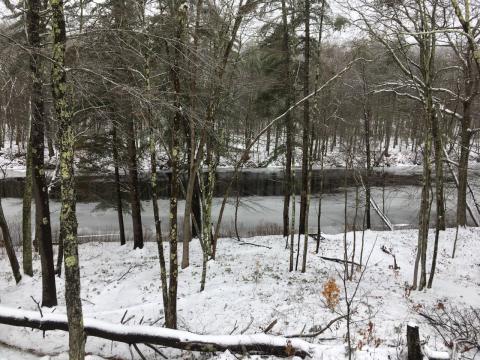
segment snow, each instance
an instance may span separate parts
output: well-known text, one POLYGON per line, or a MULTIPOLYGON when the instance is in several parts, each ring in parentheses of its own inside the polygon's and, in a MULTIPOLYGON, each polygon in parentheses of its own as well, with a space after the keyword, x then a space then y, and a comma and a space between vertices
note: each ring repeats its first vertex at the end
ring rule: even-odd
POLYGON ((423 351, 424 355, 429 359, 444 360, 449 360, 450 358, 450 354, 447 352, 443 352, 432 350, 427 346, 424 346, 423 351))
MULTIPOLYGON (((219 239, 217 260, 209 262, 206 291, 199 292, 201 269, 201 250, 197 240, 191 243, 191 267, 179 271, 178 308, 179 327, 189 339, 195 334, 211 336, 215 334, 233 335, 236 342, 243 334, 261 333, 275 318, 278 322, 269 333, 276 336, 314 332, 345 311, 343 285, 340 278, 343 265, 320 259, 314 252, 314 240, 310 244, 307 273, 288 272, 288 251, 281 236, 252 237, 248 242, 269 246, 273 249, 243 245, 232 239, 219 239), (324 283, 331 278, 335 279, 341 294, 340 302, 334 312, 326 307, 322 292, 324 283)), ((466 228, 459 231, 456 259, 450 257, 456 229, 449 229, 441 234, 436 278, 432 289, 408 292, 406 286, 411 282, 417 232, 412 230, 399 230, 392 232, 366 231, 365 238, 364 262, 371 250, 371 257, 353 304, 352 345, 355 349, 356 359, 382 359, 404 357, 406 326, 411 321, 419 325, 421 338, 427 341, 428 351, 448 351, 442 340, 414 309, 431 309, 439 303, 465 308, 480 306, 480 272, 478 268, 480 229, 466 228), (392 249, 400 269, 392 270, 393 258, 379 249, 383 245, 392 249)), ((163 312, 156 244, 148 242, 142 250, 131 250, 131 244, 121 247, 115 243, 90 242, 79 246, 84 316, 89 323, 112 326, 117 329, 126 310, 126 325, 142 327, 153 324, 150 331, 154 333, 162 331, 163 312)), ((66 354, 68 341, 66 333, 59 331, 47 331, 44 339, 41 331, 0 325, 0 358, 5 357, 2 343, 31 351, 38 355, 55 355, 60 359, 66 354)), ((10 273, 5 251, 0 249, 0 303, 4 307, 33 311, 38 316, 35 304, 29 296, 40 299, 41 287, 38 254, 34 260, 35 273, 33 278, 25 277, 18 286, 10 273)), ((319 337, 305 340, 316 345, 314 358, 327 360, 344 357, 346 326, 345 321, 340 321, 319 337)), ((97 356, 130 359, 131 355, 128 345, 89 337, 86 346, 87 353, 97 356)), ((320 246, 322 256, 342 258, 343 234, 326 235, 320 246)), ((43 308, 44 316, 62 317, 65 312, 63 279, 57 279, 59 305, 54 309, 43 308)), ((182 358, 182 352, 174 349, 161 349, 170 358, 182 358)), ((361 272, 356 272, 353 281, 347 283, 348 293, 352 295, 361 272)), ((139 345, 148 359, 156 359, 153 351, 139 345)), ((357 232, 356 261, 359 261, 359 248, 361 233, 357 232)), ((233 354, 217 353, 217 359, 232 359, 233 354)), ((30 354, 20 357, 14 356, 7 359, 31 359, 30 354)), ((352 241, 353 233, 348 233, 348 242, 352 241)), ((230 341, 228 335, 221 341, 230 341)))

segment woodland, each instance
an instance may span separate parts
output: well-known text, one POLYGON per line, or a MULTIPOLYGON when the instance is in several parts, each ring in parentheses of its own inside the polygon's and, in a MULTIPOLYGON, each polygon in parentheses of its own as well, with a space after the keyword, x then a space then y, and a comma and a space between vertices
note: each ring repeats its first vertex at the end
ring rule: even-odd
POLYGON ((469 0, 101 0, 1 0, 0 15, 0 359, 115 359, 206 358, 421 359, 480 359, 480 179, 480 2, 469 0), (248 210, 248 201, 264 204, 248 210), (94 221, 104 227, 92 233, 94 221), (402 221, 405 212, 415 220, 402 221), (406 191, 414 194, 400 202, 406 191), (326 221, 334 231, 325 232, 326 221))

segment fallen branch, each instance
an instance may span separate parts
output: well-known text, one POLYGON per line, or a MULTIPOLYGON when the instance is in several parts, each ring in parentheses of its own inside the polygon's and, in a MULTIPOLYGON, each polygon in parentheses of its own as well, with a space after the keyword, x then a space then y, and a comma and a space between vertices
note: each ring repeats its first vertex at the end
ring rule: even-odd
POLYGON ((322 256, 319 257, 322 259, 328 261, 330 261, 343 264, 347 263, 348 264, 353 264, 359 267, 362 267, 362 265, 358 263, 348 260, 341 259, 337 258, 333 258, 322 256))
MULTIPOLYGON (((374 200, 373 197, 370 197, 370 203, 375 211, 387 227, 392 231, 394 230, 394 226, 390 220, 385 213, 382 212, 379 207, 374 200)), ((364 184, 362 176, 360 174, 360 179, 362 187, 365 191, 367 190, 365 184, 364 184)))
POLYGON ((321 329, 317 331, 312 333, 307 333, 305 334, 303 333, 284 336, 287 338, 300 338, 298 337, 307 338, 311 338, 316 337, 320 335, 330 328, 332 325, 341 320, 347 317, 347 315, 343 315, 338 317, 331 320, 326 326, 321 329))
POLYGON ((392 232, 394 229, 394 227, 392 223, 385 213, 382 212, 379 207, 376 203, 372 197, 370 198, 370 202, 372 206, 384 223, 392 232))
POLYGON ((320 236, 320 240, 324 240, 326 239, 323 235, 315 234, 309 234, 309 237, 313 238, 314 240, 318 241, 318 240, 320 236))
POLYGON ((242 241, 241 242, 240 240, 239 245, 248 245, 257 247, 261 247, 269 249, 272 249, 272 247, 265 245, 258 244, 242 241))
MULTIPOLYGON (((84 318, 84 330, 86 335, 131 344, 147 343, 151 345, 159 345, 183 350, 207 352, 228 351, 235 353, 263 354, 284 357, 295 355, 304 358, 308 356, 312 356, 316 349, 315 345, 302 340, 264 334, 242 335, 201 335, 185 331, 141 325, 133 326, 113 324, 100 320, 84 318)), ((13 326, 28 327, 45 331, 52 330, 68 331, 68 324, 66 315, 54 314, 44 314, 43 319, 37 312, 22 310, 0 306, 0 323, 13 326)))

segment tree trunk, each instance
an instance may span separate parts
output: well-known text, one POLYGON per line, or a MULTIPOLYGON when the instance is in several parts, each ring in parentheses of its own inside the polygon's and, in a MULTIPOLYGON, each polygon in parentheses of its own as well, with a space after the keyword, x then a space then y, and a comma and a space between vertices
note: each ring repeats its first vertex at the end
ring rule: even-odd
POLYGON ((1 197, 0 200, 0 226, 2 233, 3 240, 7 254, 12 270, 16 283, 19 283, 22 277, 20 271, 20 267, 17 259, 7 223, 4 215, 3 208, 1 202, 1 197))
POLYGON ((420 343, 419 330, 418 326, 407 325, 407 340, 408 356, 408 360, 422 360, 423 358, 421 347, 420 343))
MULTIPOLYGON (((295 213, 296 205, 295 192, 292 192, 292 196, 291 197, 292 201, 291 212, 291 218, 290 235, 289 233, 290 239, 290 248, 289 267, 289 271, 292 272, 294 267, 293 265, 294 263, 294 246, 295 224, 295 213)), ((292 183, 296 182, 295 181, 295 172, 292 172, 292 183)))
POLYGON ((468 160, 470 149, 470 145, 471 135, 470 131, 471 115, 471 105, 469 101, 465 101, 463 104, 463 118, 461 122, 460 156, 458 170, 458 178, 459 184, 457 194, 457 222, 459 226, 467 226, 466 213, 466 204, 468 173, 468 160))
MULTIPOLYGON (((181 50, 178 45, 174 47, 173 64, 170 70, 171 79, 174 93, 174 115, 171 119, 170 130, 170 166, 171 170, 170 183, 170 203, 169 208, 170 230, 169 234, 170 250, 170 260, 168 298, 168 313, 165 314, 166 318, 166 326, 173 329, 177 329, 177 298, 178 276, 178 234, 177 230, 178 224, 177 214, 178 202, 178 193, 179 183, 178 166, 180 155, 179 137, 180 135, 180 125, 183 121, 181 97, 180 74, 180 66, 181 50)), ((183 35, 183 31, 185 24, 185 13, 179 13, 177 8, 170 8, 172 15, 175 15, 176 23, 175 35, 179 45, 182 43, 183 35)))
MULTIPOLYGON (((293 124, 290 113, 285 116, 286 136, 285 176, 284 189, 283 225, 283 236, 288 238, 290 232, 289 229, 289 215, 290 197, 293 190, 292 175, 292 162, 293 124)), ((292 86, 290 72, 290 61, 289 30, 287 14, 286 1, 282 0, 282 16, 283 34, 282 49, 284 53, 284 58, 285 68, 284 70, 285 82, 284 86, 286 95, 285 102, 285 106, 286 110, 290 108, 292 101, 292 86)))
POLYGON ((201 200, 201 191, 198 176, 198 171, 195 175, 195 180, 193 196, 192 201, 192 225, 191 223, 192 235, 191 233, 192 238, 200 238, 202 234, 202 223, 201 200), (194 225, 197 224, 197 226, 194 225))
POLYGON ((150 136, 150 149, 151 173, 152 201, 157 245, 158 249, 161 281, 162 289, 163 308, 164 308, 165 319, 167 318, 167 314, 169 310, 168 288, 166 267, 161 228, 161 224, 158 205, 158 187, 157 176, 155 139, 154 141, 153 130, 150 136))
POLYGON ((78 253, 76 206, 74 167, 74 155, 75 135, 72 122, 72 113, 67 97, 67 82, 65 69, 66 29, 63 0, 50 0, 52 15, 51 22, 53 37, 53 57, 54 63, 52 69, 52 91, 56 118, 60 125, 60 171, 61 193, 60 235, 63 240, 65 273, 65 294, 69 335, 69 360, 83 360, 85 356, 85 337, 83 324, 82 305, 80 295, 80 269, 78 253))
POLYGON ((51 307, 57 305, 54 263, 53 254, 48 191, 45 177, 44 158, 44 137, 45 121, 42 73, 42 60, 39 53, 41 45, 40 35, 41 31, 40 15, 41 9, 41 2, 38 0, 28 0, 27 21, 28 23, 27 28, 29 44, 34 51, 32 51, 30 61, 30 69, 32 76, 31 107, 32 120, 30 137, 32 144, 32 160, 34 192, 36 211, 38 222, 38 232, 36 236, 38 243, 41 261, 42 275, 42 306, 51 307))
POLYGON ((166 326, 173 329, 177 327, 176 307, 177 303, 178 266, 177 247, 178 236, 177 231, 177 209, 178 187, 178 168, 177 170, 179 155, 179 148, 177 136, 178 136, 178 130, 177 125, 179 122, 178 116, 180 116, 179 111, 177 111, 172 123, 171 150, 171 158, 170 199, 170 211, 169 209, 170 227, 169 239, 170 245, 170 259, 169 282, 169 289, 168 294, 169 298, 168 305, 168 313, 165 314, 166 318, 166 326))
MULTIPOLYGON (((300 208, 299 233, 308 235, 308 229, 306 229, 306 225, 308 212, 308 198, 310 190, 309 187, 309 163, 310 153, 309 149, 310 145, 310 134, 311 130, 310 125, 310 115, 309 100, 304 101, 303 125, 302 148, 302 184, 300 208)), ((305 24, 304 62, 303 77, 303 93, 304 97, 308 96, 310 88, 309 83, 309 79, 310 73, 309 69, 310 65, 310 0, 305 0, 304 18, 305 24)))
MULTIPOLYGON (((420 275, 419 290, 422 290, 426 285, 426 259, 428 239, 429 225, 430 190, 431 176, 430 156, 431 150, 431 137, 428 130, 426 132, 425 137, 423 159, 423 184, 422 188, 420 209, 419 216, 419 228, 418 241, 417 258, 415 264, 413 286, 415 290, 417 286, 418 265, 420 261, 421 274, 420 275)), ((427 129, 429 128, 427 119, 427 129)), ((427 109, 427 116, 429 116, 427 109)))
POLYGON ((124 245, 126 243, 124 226, 122 197, 119 167, 118 141, 117 136, 117 125, 113 122, 112 133, 112 151, 114 166, 115 193, 116 197, 116 203, 118 220, 119 228, 120 241, 120 245, 124 245))
MULTIPOLYGON (((33 276, 32 255, 32 240, 31 217, 32 193, 32 147, 31 140, 29 137, 27 141, 26 166, 26 171, 24 185, 22 213, 22 237, 23 259, 23 270, 26 275, 33 276)), ((31 126, 31 118, 29 124, 29 129, 31 126)))
POLYGON ((365 66, 363 63, 361 66, 363 85, 363 105, 364 127, 364 137, 366 160, 366 173, 364 185, 365 185, 365 198, 366 228, 371 230, 371 190, 370 185, 371 163, 371 151, 370 147, 371 135, 370 123, 371 119, 370 99, 368 94, 369 90, 365 72, 365 66))
POLYGON ((438 251, 439 237, 439 233, 441 230, 445 230, 445 209, 444 190, 443 153, 443 148, 442 139, 438 122, 438 119, 434 112, 431 116, 431 120, 432 134, 434 142, 435 158, 435 168, 436 212, 435 237, 432 261, 429 279, 428 282, 427 287, 431 289, 435 273, 438 251))
POLYGON ((128 163, 129 180, 130 190, 131 206, 133 229, 134 249, 138 248, 143 249, 143 234, 141 214, 141 208, 138 181, 138 172, 135 137, 135 132, 133 114, 130 114, 130 117, 127 122, 127 141, 128 163))

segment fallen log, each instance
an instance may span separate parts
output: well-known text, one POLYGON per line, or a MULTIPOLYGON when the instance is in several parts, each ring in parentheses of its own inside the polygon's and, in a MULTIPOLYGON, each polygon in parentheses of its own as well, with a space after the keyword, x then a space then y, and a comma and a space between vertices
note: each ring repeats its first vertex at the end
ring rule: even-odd
MULTIPOLYGON (((201 335, 185 331, 141 325, 128 325, 114 324, 94 319, 84 318, 84 329, 86 335, 129 344, 137 344, 144 343, 169 347, 184 350, 206 352, 222 352, 228 350, 233 353, 271 355, 282 357, 287 357, 295 355, 303 358, 313 356, 316 349, 315 345, 299 339, 288 339, 284 337, 269 335, 261 333, 250 335, 201 335)), ((37 312, 15 309, 0 305, 0 324, 32 328, 44 331, 53 330, 68 331, 68 324, 66 315, 58 314, 41 314, 37 312)))
MULTIPOLYGON (((394 230, 394 226, 393 224, 387 216, 386 214, 381 211, 379 207, 374 200, 373 197, 370 197, 370 203, 375 211, 387 227, 392 231, 394 230)), ((365 191, 367 190, 362 178, 360 175, 360 179, 362 187, 365 191)))

